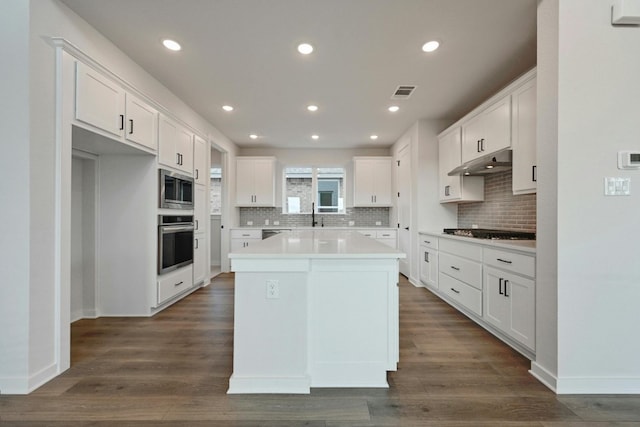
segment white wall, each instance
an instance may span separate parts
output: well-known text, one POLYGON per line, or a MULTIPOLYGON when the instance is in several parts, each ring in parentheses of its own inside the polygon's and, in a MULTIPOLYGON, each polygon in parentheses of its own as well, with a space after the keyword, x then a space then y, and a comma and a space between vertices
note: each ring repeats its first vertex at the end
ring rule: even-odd
POLYGON ((72 322, 83 317, 83 312, 84 294, 83 289, 84 277, 84 262, 86 261, 83 256, 83 204, 84 206, 83 196, 84 160, 74 157, 72 161, 72 181, 71 232, 71 239, 70 304, 71 320, 72 322))
POLYGON ((0 37, 5 41, 0 48, 0 53, 3 60, 0 84, 0 125, 3 135, 0 141, 3 154, 0 158, 0 168, 5 176, 0 181, 0 197, 8 202, 2 204, 0 211, 0 275, 2 282, 0 288, 0 393, 7 393, 11 390, 20 390, 24 388, 24 380, 28 372, 29 302, 30 260, 29 256, 30 240, 29 148, 29 90, 28 59, 29 3, 22 0, 3 0, 0 4, 0 37))
MULTIPOLYGON (((616 168, 616 151, 630 149, 640 150, 640 85, 637 80, 640 73, 640 27, 615 27, 611 25, 611 2, 599 0, 543 0, 539 14, 545 19, 541 28, 553 33, 557 27, 557 56, 552 41, 539 46, 545 52, 538 69, 541 105, 549 105, 550 111, 542 114, 540 126, 550 125, 539 137, 540 171, 539 176, 550 174, 539 182, 540 214, 546 225, 539 224, 539 290, 550 299, 554 290, 554 262, 545 251, 557 251, 557 392, 562 393, 640 393, 640 341, 638 337, 640 289, 640 241, 633 237, 640 234, 640 195, 637 184, 640 180, 640 171, 621 171, 616 168), (603 177, 631 177, 632 196, 607 198, 603 193, 603 177), (546 228, 553 219, 553 191, 557 190, 557 237, 553 227, 546 228), (554 96, 557 89, 556 109, 549 100, 554 96), (558 183, 551 183, 555 168, 558 183), (557 134, 551 134, 557 119, 557 134)), ((541 320, 539 365, 553 373, 553 320, 541 320)), ((540 314, 553 316, 551 304, 540 314)))

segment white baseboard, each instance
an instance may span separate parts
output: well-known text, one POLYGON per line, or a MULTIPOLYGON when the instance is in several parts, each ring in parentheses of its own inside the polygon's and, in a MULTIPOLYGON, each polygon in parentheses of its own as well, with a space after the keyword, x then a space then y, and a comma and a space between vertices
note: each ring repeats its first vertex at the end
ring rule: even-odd
POLYGON ((617 377, 558 377, 556 390, 557 394, 640 394, 640 378, 636 377, 627 378, 617 377))
POLYGON ((44 368, 38 372, 28 377, 0 377, 0 395, 7 395, 11 394, 22 395, 28 394, 38 388, 58 375, 58 369, 55 363, 44 368))
POLYGON ((229 388, 226 394, 263 394, 267 393, 272 394, 310 394, 310 379, 308 376, 296 377, 240 377, 234 374, 229 378, 229 388))
POLYGON ((544 385, 553 391, 557 393, 556 389, 557 385, 557 377, 546 369, 532 360, 531 364, 531 368, 528 372, 544 385))

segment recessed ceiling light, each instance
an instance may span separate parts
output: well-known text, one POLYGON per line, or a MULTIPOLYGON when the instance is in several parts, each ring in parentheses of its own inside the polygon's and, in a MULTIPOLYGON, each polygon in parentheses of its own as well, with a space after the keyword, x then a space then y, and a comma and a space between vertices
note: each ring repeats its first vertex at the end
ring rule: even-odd
POLYGON ((426 43, 422 46, 422 50, 425 52, 432 52, 438 49, 440 44, 438 41, 433 40, 426 43))
POLYGON ((298 45, 297 49, 299 53, 306 55, 307 55, 313 52, 313 46, 307 43, 303 43, 299 45, 298 45))
POLYGON ((233 106, 225 105, 221 108, 225 111, 230 112, 234 110, 233 106))
POLYGON ((177 51, 181 50, 181 45, 177 42, 173 40, 169 39, 166 39, 162 41, 162 44, 168 49, 173 51, 177 51))
POLYGON ((318 140, 319 139, 319 135, 314 134, 315 135, 313 135, 310 137, 314 140, 318 140))
POLYGON ((307 108, 308 111, 314 112, 318 110, 318 106, 314 105, 308 105, 307 108))
POLYGON ((394 105, 395 106, 391 106, 387 109, 391 112, 395 112, 399 111, 399 107, 394 105))
POLYGON ((258 138, 258 135, 254 134, 250 134, 249 137, 254 140, 258 138))
POLYGON ((378 135, 371 135, 370 138, 372 140, 376 140, 378 139, 378 135))

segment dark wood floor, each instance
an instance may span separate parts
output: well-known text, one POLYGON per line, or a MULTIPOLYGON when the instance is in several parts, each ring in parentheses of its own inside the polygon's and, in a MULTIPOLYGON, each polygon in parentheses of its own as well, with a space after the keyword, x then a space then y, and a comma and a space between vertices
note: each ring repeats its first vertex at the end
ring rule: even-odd
POLYGON ((197 292, 152 318, 106 318, 78 321, 72 325, 72 366, 67 372, 27 396, 0 396, 0 426, 314 426, 323 427, 354 426, 640 426, 640 396, 556 396, 527 373, 529 362, 430 293, 401 280, 401 348, 399 370, 389 374, 390 389, 313 389, 310 395, 225 395, 232 368, 233 311, 233 275, 219 275, 210 286, 197 292))

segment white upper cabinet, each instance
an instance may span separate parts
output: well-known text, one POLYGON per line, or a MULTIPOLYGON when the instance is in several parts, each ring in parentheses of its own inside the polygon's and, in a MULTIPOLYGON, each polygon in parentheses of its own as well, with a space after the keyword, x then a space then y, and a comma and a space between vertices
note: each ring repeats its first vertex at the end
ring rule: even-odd
POLYGON ((508 95, 485 108, 477 115, 463 125, 462 163, 511 147, 511 96, 508 95))
POLYGON ((159 123, 159 156, 158 160, 160 164, 179 170, 190 175, 193 173, 193 134, 178 124, 167 117, 161 115, 159 123))
POLYGON ((91 128, 100 130, 122 141, 132 142, 155 151, 157 147, 157 137, 158 113, 153 107, 126 91, 120 86, 100 73, 80 62, 76 62, 75 119, 86 124, 91 128))
POLYGON ((157 111, 147 104, 131 94, 126 93, 126 106, 125 110, 126 114, 125 130, 126 130, 125 138, 130 141, 147 147, 155 151, 157 150, 157 139, 158 117, 157 111))
POLYGON ((392 205, 391 183, 392 179, 392 161, 391 157, 353 157, 353 164, 354 186, 354 207, 386 207, 392 205))
POLYGON ((206 185, 209 175, 207 168, 207 163, 208 155, 209 151, 207 142, 196 135, 194 139, 194 171, 193 171, 195 183, 202 185, 206 185))
POLYGON ((512 96, 513 110, 513 137, 512 141, 513 159, 513 173, 512 188, 514 194, 520 194, 535 193, 537 189, 536 132, 536 79, 534 78, 515 91, 512 96))
POLYGON ((236 160, 236 206, 257 206, 271 207, 275 206, 275 157, 238 157, 236 160))
POLYGON ((480 201, 484 200, 484 177, 477 177, 449 176, 448 173, 461 164, 461 127, 455 127, 451 131, 439 136, 439 197, 441 203, 449 202, 470 201, 480 201))

